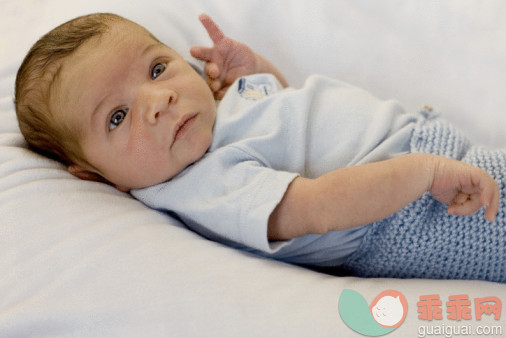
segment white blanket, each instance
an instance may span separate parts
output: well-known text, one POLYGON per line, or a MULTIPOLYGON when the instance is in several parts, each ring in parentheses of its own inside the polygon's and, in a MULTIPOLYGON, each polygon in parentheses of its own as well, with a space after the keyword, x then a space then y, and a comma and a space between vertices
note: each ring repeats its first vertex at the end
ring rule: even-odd
POLYGON ((443 2, 408 0, 364 1, 284 0, 196 0, 192 1, 158 0, 130 1, 0 0, 0 337, 46 336, 241 337, 329 337, 358 335, 345 324, 339 313, 339 297, 345 288, 361 293, 369 305, 383 290, 394 289, 405 295, 408 306, 407 318, 389 337, 412 337, 427 329, 445 326, 500 327, 506 335, 505 314, 498 320, 487 314, 478 322, 473 299, 494 296, 506 303, 506 286, 487 282, 368 279, 330 276, 246 254, 206 240, 186 229, 174 219, 147 208, 129 196, 103 184, 80 181, 69 175, 61 165, 31 153, 19 132, 12 102, 15 73, 28 49, 40 36, 58 24, 84 13, 107 11, 123 15, 145 26, 164 42, 188 56, 190 45, 211 43, 196 17, 203 12, 210 14, 228 35, 247 44, 278 66, 293 86, 300 86, 309 74, 322 73, 361 86, 382 98, 398 98, 409 110, 430 104, 468 133, 476 142, 506 147, 506 20, 506 1, 450 0, 443 2), (452 320, 446 303, 451 295, 468 295, 472 319, 460 321, 452 320), (442 320, 421 320, 420 296, 437 294, 442 302, 442 320))

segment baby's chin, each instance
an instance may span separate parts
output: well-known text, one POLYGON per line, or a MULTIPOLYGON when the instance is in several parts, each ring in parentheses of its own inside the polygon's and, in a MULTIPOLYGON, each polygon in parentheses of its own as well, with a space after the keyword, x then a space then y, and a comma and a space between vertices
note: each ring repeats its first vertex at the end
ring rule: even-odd
POLYGON ((157 185, 163 183, 171 179, 176 175, 172 175, 165 178, 160 178, 155 180, 151 179, 145 180, 142 179, 126 181, 120 181, 123 183, 109 183, 113 186, 119 191, 128 193, 132 190, 138 190, 146 188, 157 185))

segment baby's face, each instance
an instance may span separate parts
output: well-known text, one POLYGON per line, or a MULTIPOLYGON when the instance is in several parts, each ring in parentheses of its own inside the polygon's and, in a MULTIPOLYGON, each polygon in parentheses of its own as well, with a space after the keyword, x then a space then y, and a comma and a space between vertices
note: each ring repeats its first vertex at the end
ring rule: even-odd
POLYGON ((146 187, 166 181, 203 156, 211 143, 213 127, 216 115, 216 104, 212 94, 206 83, 179 54, 157 41, 143 28, 131 22, 114 23, 109 33, 97 38, 93 38, 76 51, 64 64, 56 89, 58 95, 55 101, 59 109, 58 117, 63 118, 65 123, 77 123, 82 135, 80 143, 85 157, 89 164, 77 163, 82 168, 99 174, 121 190, 146 187))

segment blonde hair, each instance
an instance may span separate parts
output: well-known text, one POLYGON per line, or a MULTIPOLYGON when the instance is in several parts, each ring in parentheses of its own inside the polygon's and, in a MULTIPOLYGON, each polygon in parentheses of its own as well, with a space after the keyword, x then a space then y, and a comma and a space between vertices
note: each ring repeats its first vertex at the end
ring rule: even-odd
POLYGON ((87 163, 79 143, 79 132, 77 127, 65 122, 66 119, 57 119, 51 103, 54 94, 53 89, 64 61, 86 42, 95 37, 99 37, 108 31, 112 22, 125 19, 117 15, 105 13, 99 13, 79 17, 69 21, 55 28, 38 40, 29 51, 19 69, 16 77, 14 102, 20 129, 31 149, 43 155, 59 161, 68 166, 79 160, 87 163))

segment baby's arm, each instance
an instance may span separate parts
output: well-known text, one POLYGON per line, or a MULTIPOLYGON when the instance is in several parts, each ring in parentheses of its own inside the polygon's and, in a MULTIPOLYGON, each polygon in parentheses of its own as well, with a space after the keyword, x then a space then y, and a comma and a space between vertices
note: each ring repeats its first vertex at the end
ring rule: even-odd
POLYGON ((272 213, 269 220, 268 235, 271 240, 289 239, 313 233, 322 234, 332 230, 343 230, 377 221, 387 217, 422 196, 427 190, 438 200, 449 205, 448 212, 457 215, 471 215, 486 205, 485 217, 490 221, 494 220, 498 211, 499 193, 497 184, 487 173, 480 169, 461 162, 429 154, 410 154, 389 160, 336 170, 316 179, 296 178, 290 185, 282 200, 272 213))
POLYGON ((198 17, 207 31, 214 44, 212 48, 197 46, 191 48, 190 52, 192 56, 205 62, 205 73, 207 77, 209 86, 217 99, 221 99, 224 95, 232 83, 238 78, 242 76, 259 73, 271 73, 277 77, 283 87, 287 87, 288 85, 286 80, 279 70, 266 59, 252 50, 246 45, 225 36, 218 26, 209 16, 203 14, 198 17))

